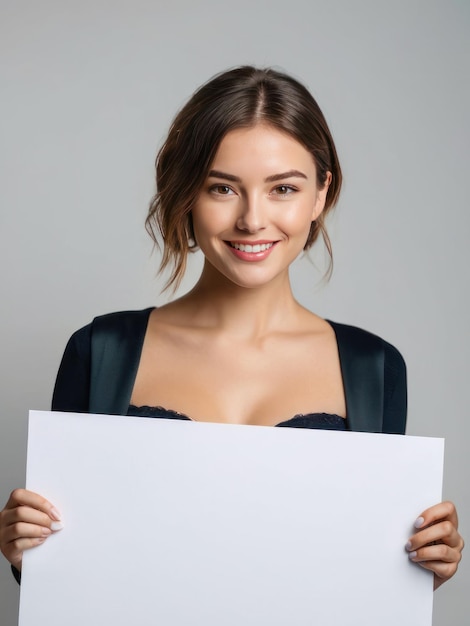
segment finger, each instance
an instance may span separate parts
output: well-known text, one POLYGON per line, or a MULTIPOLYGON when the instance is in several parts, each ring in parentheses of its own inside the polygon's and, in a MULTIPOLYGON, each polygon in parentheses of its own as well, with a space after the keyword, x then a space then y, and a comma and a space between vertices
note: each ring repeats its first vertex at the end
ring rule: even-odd
POLYGON ((36 509, 45 513, 53 520, 60 521, 61 517, 60 512, 46 499, 40 495, 31 491, 24 489, 15 489, 10 495, 10 497, 5 507, 5 510, 13 509, 19 506, 27 506, 36 509))
POLYGON ((412 536, 409 540, 406 546, 408 551, 412 551, 433 543, 442 543, 455 548, 459 547, 461 550, 463 547, 463 540, 455 527, 450 521, 446 520, 430 526, 412 536))
POLYGON ((18 507, 4 511, 2 517, 2 526, 5 527, 22 522, 34 524, 42 526, 46 526, 50 527, 52 520, 47 514, 35 509, 25 506, 18 506, 18 507))
MULTIPOLYGON (((417 563, 423 568, 433 572, 438 579, 440 583, 445 581, 452 577, 456 572, 458 568, 458 563, 454 562, 449 563, 445 562, 437 561, 425 561, 417 563)), ((439 587, 438 583, 435 587, 439 587)))
POLYGON ((22 539, 46 538, 52 534, 52 530, 46 526, 41 526, 34 524, 25 523, 21 522, 7 527, 3 534, 3 543, 6 545, 22 539))
POLYGON ((410 552, 409 557, 413 562, 422 563, 431 563, 435 562, 444 563, 459 563, 461 559, 461 552, 458 548, 453 548, 443 543, 440 543, 432 545, 428 545, 422 548, 410 552))
POLYGON ((425 510, 421 514, 414 523, 415 528, 424 528, 441 520, 447 519, 458 529, 458 518, 455 506, 451 501, 444 501, 425 510))
POLYGON ((39 545, 40 545, 46 541, 47 537, 38 537, 34 538, 29 537, 25 538, 21 538, 2 546, 2 552, 7 560, 19 570, 21 570, 23 552, 39 545))

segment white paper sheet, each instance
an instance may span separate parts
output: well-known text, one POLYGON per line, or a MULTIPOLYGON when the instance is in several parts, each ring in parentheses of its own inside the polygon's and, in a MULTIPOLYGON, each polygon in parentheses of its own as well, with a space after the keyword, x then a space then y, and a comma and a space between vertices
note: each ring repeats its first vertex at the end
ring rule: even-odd
POLYGON ((42 493, 62 511, 65 528, 24 556, 19 626, 92 626, 96 625, 181 626, 392 626, 432 626, 432 574, 409 562, 404 546, 413 529, 413 521, 421 511, 441 499, 444 444, 440 439, 313 430, 213 424, 173 420, 42 412, 30 412, 26 488, 42 493))

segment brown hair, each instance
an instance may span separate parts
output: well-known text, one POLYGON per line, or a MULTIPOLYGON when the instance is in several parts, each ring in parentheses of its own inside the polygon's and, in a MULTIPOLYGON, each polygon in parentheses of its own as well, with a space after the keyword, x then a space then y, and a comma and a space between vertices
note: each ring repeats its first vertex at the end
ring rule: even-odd
POLYGON ((311 154, 316 164, 318 187, 324 186, 329 171, 332 175, 323 212, 312 224, 304 249, 309 249, 321 233, 330 257, 329 275, 332 267, 332 248, 324 223, 326 216, 338 200, 342 179, 341 169, 332 137, 320 108, 308 90, 294 78, 272 69, 259 69, 249 66, 243 66, 219 74, 198 89, 174 119, 165 142, 157 154, 156 163, 157 192, 151 202, 145 226, 154 241, 158 246, 158 235, 162 235, 164 246, 160 272, 172 263, 173 271, 165 287, 173 286, 177 287, 185 271, 188 252, 197 249, 193 231, 191 209, 204 183, 223 137, 231 130, 252 126, 262 122, 289 134, 302 144, 311 154))

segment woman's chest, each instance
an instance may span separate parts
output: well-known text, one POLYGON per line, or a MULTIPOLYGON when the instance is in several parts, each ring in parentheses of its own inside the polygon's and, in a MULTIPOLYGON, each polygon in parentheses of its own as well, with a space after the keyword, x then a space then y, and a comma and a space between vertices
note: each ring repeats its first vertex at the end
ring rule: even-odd
POLYGON ((300 413, 324 412, 345 416, 345 403, 340 364, 335 341, 316 340, 312 337, 300 337, 284 341, 282 337, 256 344, 239 342, 224 343, 210 340, 192 341, 171 341, 159 336, 159 341, 149 342, 144 346, 132 396, 132 405, 162 406, 189 415, 195 420, 249 424, 274 425, 300 413))

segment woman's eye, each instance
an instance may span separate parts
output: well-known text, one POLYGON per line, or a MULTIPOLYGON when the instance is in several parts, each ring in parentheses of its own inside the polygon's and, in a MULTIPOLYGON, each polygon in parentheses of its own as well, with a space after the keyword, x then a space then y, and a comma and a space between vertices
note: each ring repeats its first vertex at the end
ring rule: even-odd
POLYGON ((229 186, 223 185, 215 185, 210 188, 211 192, 216 194, 219 195, 230 195, 231 192, 232 194, 232 190, 229 186))
POLYGON ((296 191, 296 189, 289 185, 278 185, 274 190, 275 195, 279 195, 283 196, 288 195, 296 191))

